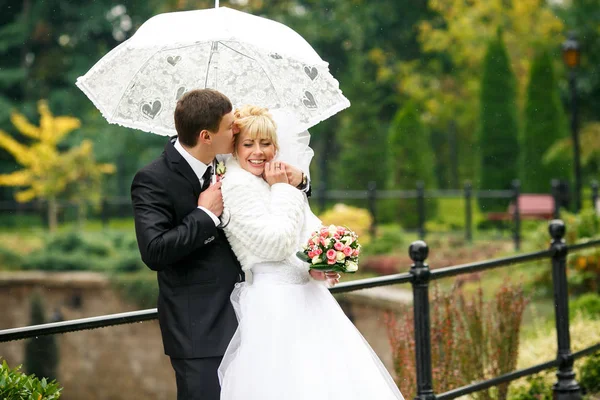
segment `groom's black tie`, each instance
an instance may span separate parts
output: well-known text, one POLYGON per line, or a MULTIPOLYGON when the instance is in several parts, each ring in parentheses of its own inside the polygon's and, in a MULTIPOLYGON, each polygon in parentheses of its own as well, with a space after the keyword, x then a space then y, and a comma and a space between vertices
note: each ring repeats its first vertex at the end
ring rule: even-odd
POLYGON ((206 190, 209 186, 211 182, 212 174, 212 167, 213 166, 209 165, 206 170, 202 177, 202 181, 201 190, 202 191, 206 190))

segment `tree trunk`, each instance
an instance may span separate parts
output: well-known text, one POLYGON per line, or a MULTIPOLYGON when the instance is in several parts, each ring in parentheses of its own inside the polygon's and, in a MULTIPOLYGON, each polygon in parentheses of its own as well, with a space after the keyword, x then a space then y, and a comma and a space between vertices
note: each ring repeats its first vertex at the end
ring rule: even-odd
POLYGON ((77 220, 78 228, 81 232, 84 229, 86 220, 87 211, 85 201, 79 201, 77 204, 77 220))
POLYGON ((49 230, 51 233, 55 233, 57 229, 58 223, 58 204, 56 198, 52 197, 51 196, 48 200, 48 226, 49 230))

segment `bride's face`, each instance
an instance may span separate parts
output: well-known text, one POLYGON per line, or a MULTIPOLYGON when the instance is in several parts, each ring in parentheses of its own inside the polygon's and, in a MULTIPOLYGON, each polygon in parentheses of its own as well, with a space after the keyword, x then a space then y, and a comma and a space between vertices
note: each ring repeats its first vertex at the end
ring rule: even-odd
POLYGON ((273 143, 270 139, 266 138, 257 137, 253 139, 245 130, 239 133, 239 138, 237 138, 236 155, 240 165, 244 169, 257 176, 261 176, 264 171, 265 163, 269 162, 275 157, 275 147, 273 143))

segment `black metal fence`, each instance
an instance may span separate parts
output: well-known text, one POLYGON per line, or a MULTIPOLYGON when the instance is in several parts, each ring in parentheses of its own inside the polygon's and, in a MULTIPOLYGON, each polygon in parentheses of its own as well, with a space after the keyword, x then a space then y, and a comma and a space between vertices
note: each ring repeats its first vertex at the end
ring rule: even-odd
MULTIPOLYGON (((426 190, 422 182, 417 182, 414 190, 377 190, 376 182, 370 182, 366 190, 327 190, 323 187, 319 188, 315 194, 318 209, 322 212, 326 207, 327 202, 333 200, 365 200, 373 223, 370 228, 371 235, 375 233, 379 221, 377 207, 378 200, 415 199, 417 208, 418 220, 417 230, 418 236, 423 241, 426 237, 426 222, 428 218, 425 206, 427 199, 462 198, 465 206, 464 215, 464 236, 466 241, 471 243, 473 239, 473 201, 485 199, 504 199, 514 205, 514 212, 509 214, 513 242, 515 250, 520 250, 522 237, 521 227, 522 213, 519 207, 519 198, 522 194, 519 180, 514 180, 511 184, 511 190, 474 190, 470 182, 466 182, 462 190, 426 190)), ((563 182, 553 179, 550 184, 551 190, 550 194, 554 200, 553 218, 560 218, 560 209, 567 206, 569 202, 569 193, 563 182)), ((594 181, 590 184, 591 194, 590 198, 594 208, 598 198, 598 182, 594 181)))
MULTIPOLYGON (((429 251, 427 244, 423 241, 412 242, 408 250, 413 263, 409 272, 361 280, 340 284, 329 290, 333 293, 341 293, 382 286, 410 283, 413 289, 415 341, 417 380, 417 399, 426 400, 438 399, 443 400, 455 398, 505 383, 552 368, 557 368, 557 380, 553 387, 554 397, 559 400, 581 399, 581 389, 575 377, 573 366, 574 360, 591 354, 600 349, 600 343, 572 354, 570 342, 567 273, 567 253, 600 246, 600 239, 568 246, 564 239, 566 228, 562 220, 552 220, 549 225, 551 244, 549 249, 510 257, 490 260, 431 270, 426 262, 429 251), (524 369, 515 371, 484 381, 478 382, 437 395, 434 391, 431 357, 429 284, 433 280, 513 265, 542 259, 550 259, 554 291, 555 317, 558 344, 556 358, 524 369)), ((151 320, 158 318, 156 309, 139 311, 10 329, 0 331, 0 342, 4 342, 46 335, 63 333, 151 320)))
MULTIPOLYGON (((462 198, 465 206, 464 215, 464 237, 467 242, 471 243, 473 239, 473 209, 473 201, 484 199, 503 199, 515 205, 513 212, 509 214, 511 234, 515 250, 520 250, 522 238, 521 225, 522 217, 518 199, 522 195, 519 180, 514 180, 511 184, 511 190, 474 190, 470 182, 466 182, 462 190, 426 190, 422 182, 417 182, 414 190, 378 190, 375 182, 370 182, 366 190, 327 190, 323 186, 314 191, 314 198, 319 212, 324 212, 328 201, 363 200, 371 216, 372 223, 370 229, 371 234, 375 234, 379 219, 377 203, 381 200, 415 199, 417 208, 418 222, 416 230, 420 239, 424 240, 427 234, 426 227, 427 216, 425 207, 427 199, 462 198)), ((105 199, 99 210, 89 210, 90 217, 100 220, 105 227, 109 226, 111 219, 120 218, 129 218, 133 216, 130 197, 114 197, 105 199)), ((0 214, 31 215, 36 216, 41 224, 46 225, 46 211, 44 202, 34 202, 22 204, 12 201, 0 201, 0 214)), ((552 180, 550 194, 554 200, 554 207, 553 214, 554 218, 560 218, 560 209, 568 204, 569 193, 564 183, 557 180, 552 180)), ((64 222, 77 220, 77 206, 74 202, 60 201, 58 205, 59 213, 59 221, 64 222)), ((590 183, 590 199, 593 207, 596 207, 599 186, 597 180, 590 183)))

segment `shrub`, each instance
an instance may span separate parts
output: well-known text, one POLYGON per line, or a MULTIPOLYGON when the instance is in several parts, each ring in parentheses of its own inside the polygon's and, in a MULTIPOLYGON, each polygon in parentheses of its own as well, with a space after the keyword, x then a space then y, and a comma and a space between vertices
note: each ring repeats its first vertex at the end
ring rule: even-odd
POLYGON ((401 227, 397 225, 391 225, 387 226, 380 226, 377 231, 376 236, 369 241, 366 245, 363 245, 362 254, 367 255, 378 255, 402 252, 404 254, 406 250, 404 233, 401 227))
POLYGON ((89 270, 109 272, 134 272, 144 268, 134 236, 121 233, 104 232, 100 234, 85 234, 72 232, 49 237, 42 249, 32 252, 20 260, 20 268, 31 270, 67 271, 89 270))
POLYGON ((22 263, 21 256, 15 252, 4 247, 0 247, 0 269, 13 269, 17 267, 22 263))
MULTIPOLYGON (((584 251, 578 251, 569 255, 567 261, 569 289, 571 294, 578 294, 590 292, 600 292, 600 250, 592 248, 584 251)), ((565 238, 566 244, 573 244, 583 240, 597 238, 600 234, 600 219, 593 210, 584 210, 577 215, 562 211, 561 216, 567 228, 565 238)), ((551 296, 553 292, 550 265, 548 260, 542 260, 537 263, 540 267, 532 282, 533 288, 542 295, 551 296)), ((542 223, 536 232, 532 234, 532 241, 536 250, 549 248, 550 240, 547 223, 542 223)))
POLYGON ((553 394, 552 385, 548 383, 544 377, 540 375, 532 375, 534 376, 527 377, 525 385, 520 386, 511 391, 511 400, 553 400, 553 394))
POLYGON ((397 273, 399 272, 402 266, 401 266, 399 257, 391 255, 374 255, 372 256, 367 256, 360 259, 359 263, 359 267, 362 272, 373 272, 379 275, 387 275, 397 273))
MULTIPOLYGON (((30 374, 51 379, 57 378, 58 350, 54 335, 43 335, 35 338, 28 339, 25 346, 25 369, 30 374)), ((31 299, 31 315, 30 319, 31 325, 37 325, 44 324, 46 321, 42 296, 37 292, 35 292, 31 299)))
POLYGON ((326 226, 331 224, 345 226, 354 231, 359 237, 359 241, 363 246, 370 242, 369 229, 372 223, 372 218, 370 214, 367 210, 340 203, 338 203, 331 209, 326 211, 319 216, 324 226, 326 226))
POLYGON ((582 366, 581 365, 579 383, 585 388, 588 393, 600 393, 600 352, 596 352, 596 353, 586 359, 582 366))
POLYGON ((0 399, 21 400, 55 400, 60 398, 62 389, 56 381, 49 381, 45 378, 39 379, 34 375, 26 375, 20 372, 20 366, 13 369, 10 369, 5 359, 0 366, 0 399))
MULTIPOLYGON (((519 286, 504 285, 498 291, 492 301, 484 302, 481 287, 475 297, 467 299, 460 288, 446 294, 440 294, 436 287, 431 304, 431 331, 433 378, 435 391, 439 393, 476 381, 486 379, 506 373, 516 368, 519 344, 519 336, 523 312, 528 302, 519 286)), ((386 319, 395 372, 399 380, 398 385, 405 396, 410 397, 416 394, 416 376, 413 310, 410 308, 398 316, 390 313, 386 315, 386 319)), ((475 399, 505 399, 508 394, 508 383, 498 387, 472 394, 475 399)))
POLYGON ((580 313, 589 318, 596 319, 600 319, 600 295, 596 293, 586 293, 575 299, 570 302, 570 316, 573 317, 578 313, 580 313))

